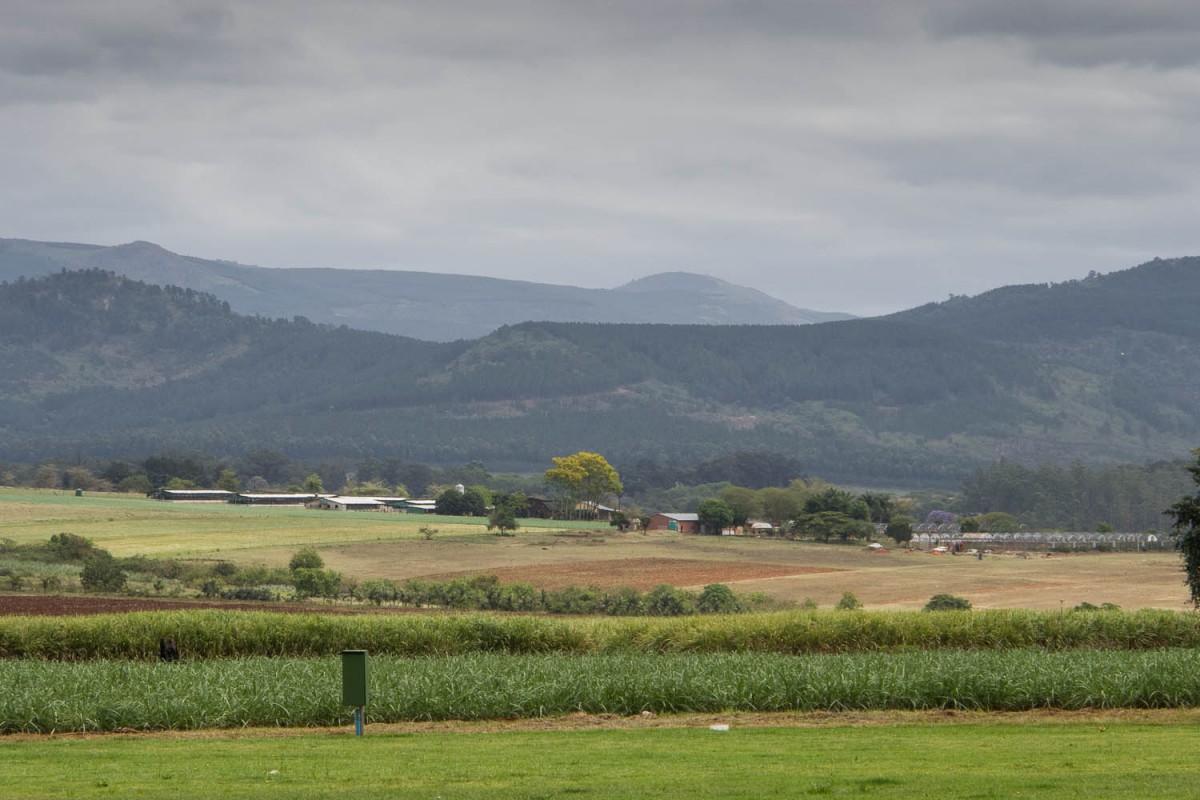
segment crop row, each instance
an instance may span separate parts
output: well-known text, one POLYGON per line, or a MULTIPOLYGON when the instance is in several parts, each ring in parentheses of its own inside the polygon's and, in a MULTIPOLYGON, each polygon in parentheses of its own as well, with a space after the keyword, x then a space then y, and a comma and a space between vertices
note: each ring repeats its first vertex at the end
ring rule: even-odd
MULTIPOLYGON (((577 712, 620 714, 697 712, 910 709, 994 710, 1186 707, 1200 705, 1200 653, 1176 649, 1133 652, 1028 650, 980 653, 953 652, 787 656, 772 654, 663 655, 629 654, 573 656, 477 654, 424 659, 372 658, 368 722, 536 717, 577 712)), ((340 705, 340 663, 336 656, 316 659, 239 659, 167 664, 108 660, 78 664, 38 661, 0 661, 0 733, 137 729, 187 729, 254 726, 329 726, 349 724, 350 710, 340 705)))
POLYGON ((96 659, 156 659, 161 636, 175 639, 185 660, 258 656, 323 656, 345 649, 366 649, 374 653, 401 656, 451 655, 478 652, 523 653, 700 653, 753 652, 798 654, 955 649, 990 650, 1020 648, 1137 650, 1200 646, 1200 615, 1165 611, 1041 612, 1010 610, 971 612, 792 612, 677 618, 562 618, 485 614, 332 615, 197 610, 68 617, 0 617, 0 658, 34 658, 73 661, 96 659))

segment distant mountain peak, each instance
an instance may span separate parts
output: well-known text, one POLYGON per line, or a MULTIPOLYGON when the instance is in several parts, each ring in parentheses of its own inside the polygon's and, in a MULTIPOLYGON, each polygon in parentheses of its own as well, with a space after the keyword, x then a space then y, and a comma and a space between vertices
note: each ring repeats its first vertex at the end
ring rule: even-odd
POLYGON ((654 274, 637 279, 617 287, 614 291, 626 292, 697 291, 726 290, 734 287, 734 285, 712 276, 682 271, 669 271, 654 274))
POLYGON ((708 276, 685 272, 665 272, 634 281, 618 289, 595 289, 484 277, 397 270, 263 268, 176 254, 152 242, 138 240, 115 246, 0 240, 0 281, 48 274, 56 271, 98 268, 154 284, 170 284, 213 294, 239 313, 274 318, 304 317, 316 322, 384 332, 436 341, 478 338, 506 325, 530 321, 699 324, 759 324, 792 325, 846 319, 849 315, 802 310, 757 290, 708 276))

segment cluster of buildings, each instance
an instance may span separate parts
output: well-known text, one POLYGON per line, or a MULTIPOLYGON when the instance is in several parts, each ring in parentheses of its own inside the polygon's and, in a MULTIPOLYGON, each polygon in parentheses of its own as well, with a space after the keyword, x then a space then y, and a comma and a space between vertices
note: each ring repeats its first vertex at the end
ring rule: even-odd
POLYGON ((436 501, 431 499, 417 499, 398 497, 370 497, 299 493, 255 493, 210 489, 172 489, 160 488, 149 494, 158 500, 270 506, 301 506, 325 510, 342 510, 397 511, 407 513, 434 513, 436 501))

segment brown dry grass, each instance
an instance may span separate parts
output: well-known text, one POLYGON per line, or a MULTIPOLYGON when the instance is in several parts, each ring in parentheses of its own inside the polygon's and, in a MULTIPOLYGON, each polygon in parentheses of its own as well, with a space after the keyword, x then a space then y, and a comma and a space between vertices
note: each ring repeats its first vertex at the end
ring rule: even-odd
POLYGON ((827 608, 849 590, 871 609, 920 609, 933 594, 946 593, 967 597, 976 608, 1060 609, 1082 603, 1115 603, 1125 609, 1152 607, 1183 610, 1188 603, 1177 554, 1170 552, 1140 553, 1085 553, 1022 558, 1015 554, 990 555, 981 560, 966 556, 938 556, 901 550, 874 554, 857 547, 777 540, 660 533, 597 533, 587 536, 522 532, 514 537, 486 536, 427 541, 368 542, 321 549, 328 565, 349 575, 395 579, 488 573, 506 580, 525 580, 547 588, 568 583, 605 586, 666 583, 693 588, 716 582, 727 583, 742 593, 762 592, 782 600, 801 601, 808 597, 827 608))

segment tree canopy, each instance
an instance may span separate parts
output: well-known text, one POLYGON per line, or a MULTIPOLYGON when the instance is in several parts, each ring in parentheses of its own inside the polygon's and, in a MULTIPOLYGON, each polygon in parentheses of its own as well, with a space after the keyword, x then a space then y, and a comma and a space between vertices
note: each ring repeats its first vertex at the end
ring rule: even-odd
MULTIPOLYGON (((1200 607, 1200 489, 1196 494, 1181 498, 1164 513, 1175 518, 1173 528, 1177 546, 1183 556, 1185 576, 1185 580, 1189 588, 1191 600, 1195 607, 1200 607)), ((1195 457, 1194 461, 1185 468, 1200 487, 1200 447, 1192 451, 1195 457)))
POLYGON ((720 499, 707 499, 699 504, 697 509, 698 521, 703 532, 719 536, 725 528, 733 524, 734 520, 734 512, 726 502, 720 499))
POLYGON ((581 502, 594 508, 610 495, 619 496, 623 489, 618 473, 601 454, 580 451, 570 456, 552 458, 555 465, 543 474, 547 486, 559 496, 565 510, 574 510, 575 505, 581 502))

